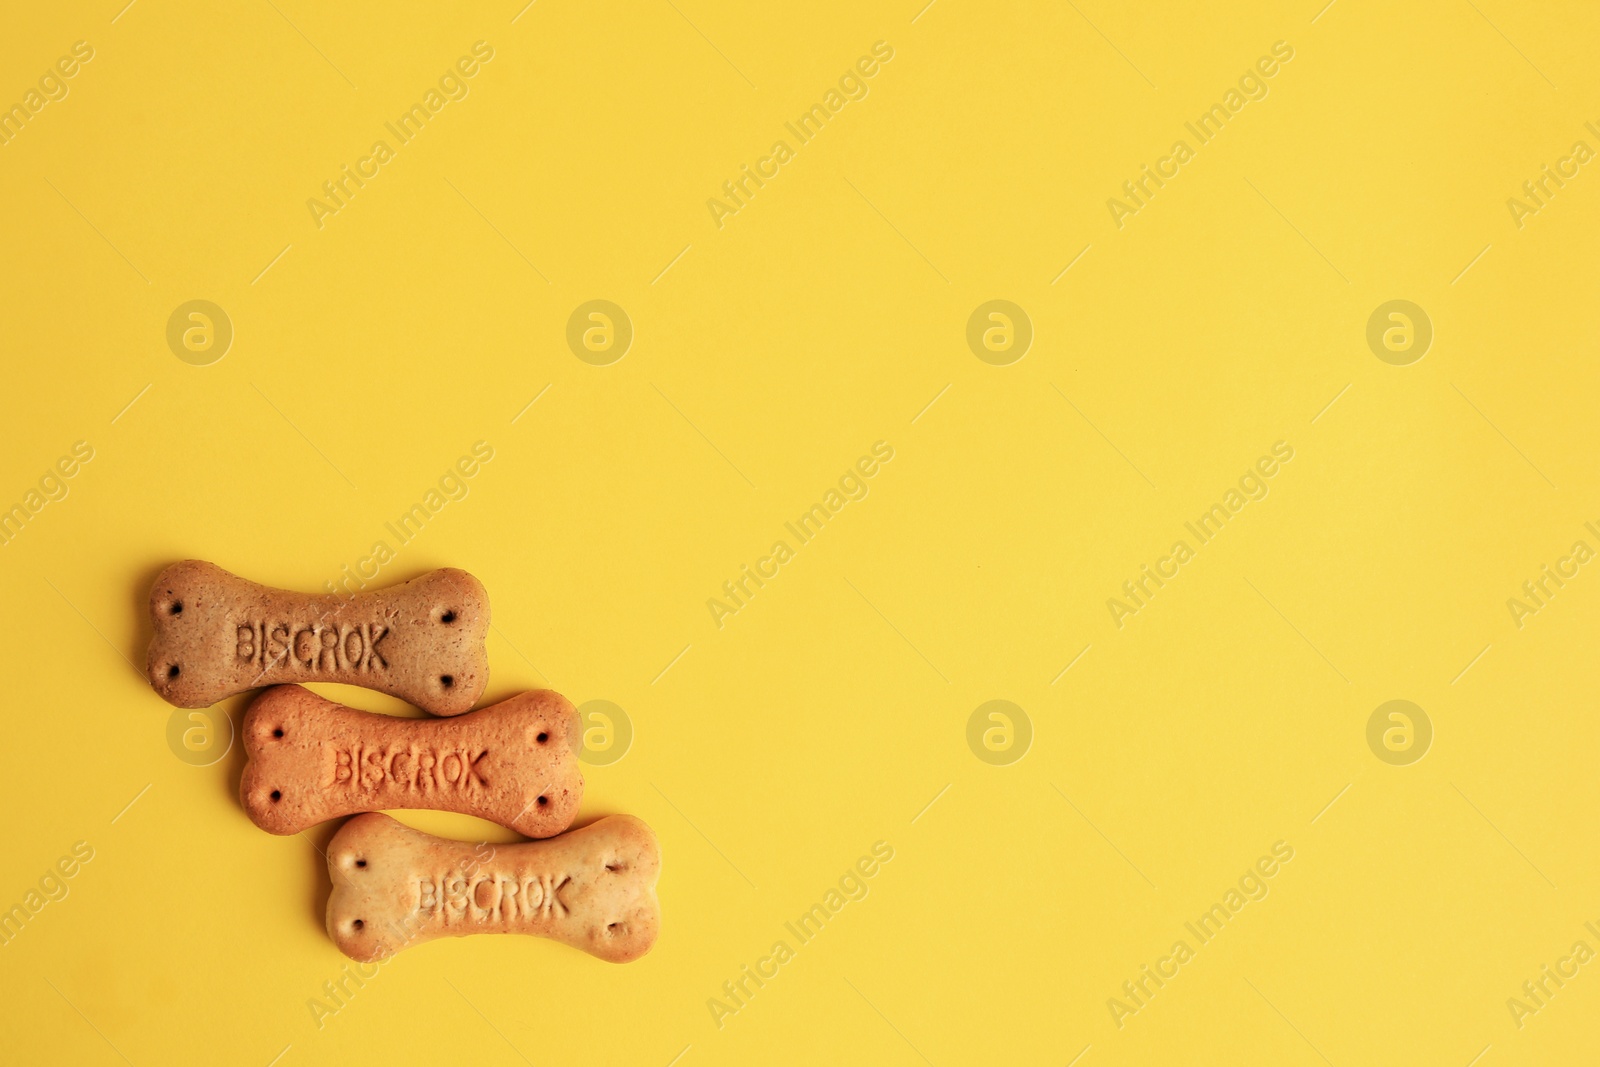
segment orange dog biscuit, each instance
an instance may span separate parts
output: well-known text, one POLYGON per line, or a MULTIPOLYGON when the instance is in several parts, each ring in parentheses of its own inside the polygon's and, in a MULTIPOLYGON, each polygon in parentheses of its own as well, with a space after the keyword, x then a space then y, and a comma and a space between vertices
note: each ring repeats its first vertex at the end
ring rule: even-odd
POLYGON ((440 569, 400 585, 350 596, 298 594, 257 585, 205 561, 189 560, 169 566, 157 578, 148 601, 154 632, 146 660, 151 686, 168 702, 184 708, 207 707, 226 697, 257 686, 306 681, 347 683, 389 693, 436 715, 458 715, 473 708, 489 678, 485 639, 490 620, 488 597, 481 583, 463 570, 440 569))
POLYGON ((244 719, 243 734, 248 761, 239 784, 242 804, 254 824, 269 832, 286 835, 335 817, 380 809, 436 809, 480 816, 537 839, 566 830, 579 809, 583 787, 577 756, 580 740, 578 715, 569 701, 553 691, 532 691, 460 717, 448 719, 412 719, 361 712, 333 703, 297 685, 270 688, 253 702, 244 719))

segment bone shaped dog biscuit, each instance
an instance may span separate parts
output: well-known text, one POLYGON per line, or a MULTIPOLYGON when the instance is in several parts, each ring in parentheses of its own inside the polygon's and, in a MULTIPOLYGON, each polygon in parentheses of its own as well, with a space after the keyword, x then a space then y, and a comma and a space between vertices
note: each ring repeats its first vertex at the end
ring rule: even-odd
POLYGON ((660 865, 660 846, 647 824, 631 816, 611 816, 547 841, 478 846, 435 837, 408 827, 378 812, 351 818, 330 841, 327 854, 332 890, 325 918, 329 935, 345 955, 364 963, 386 958, 406 947, 441 937, 485 933, 524 933, 551 938, 611 962, 628 962, 650 950, 659 930, 659 906, 655 891, 660 865))
POLYGON ((380 809, 423 808, 477 815, 538 839, 566 830, 578 811, 584 786, 577 760, 581 732, 577 713, 570 702, 553 691, 529 691, 492 706, 452 719, 408 719, 359 711, 338 705, 296 685, 270 688, 253 702, 242 723, 247 763, 240 782, 241 801, 252 822, 271 833, 287 835, 331 818, 380 809))
POLYGON ((477 579, 462 570, 440 569, 396 586, 350 596, 301 594, 259 586, 205 561, 191 560, 169 566, 158 576, 150 594, 149 608, 154 630, 147 657, 147 673, 152 686, 166 701, 184 708, 207 707, 228 696, 259 686, 304 681, 347 683, 386 692, 437 715, 457 715, 472 709, 489 678, 485 639, 490 620, 488 595, 477 579))

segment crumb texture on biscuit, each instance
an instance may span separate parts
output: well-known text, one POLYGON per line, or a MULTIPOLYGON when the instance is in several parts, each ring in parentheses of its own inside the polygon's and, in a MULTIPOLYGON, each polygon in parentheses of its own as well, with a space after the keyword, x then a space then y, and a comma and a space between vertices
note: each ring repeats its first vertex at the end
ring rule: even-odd
POLYGON ((659 934, 660 914, 656 886, 660 870, 660 847, 646 823, 631 816, 611 816, 552 839, 508 845, 472 844, 438 838, 407 827, 378 812, 353 817, 333 838, 327 853, 332 890, 326 914, 328 934, 346 955, 363 963, 389 957, 401 949, 440 937, 488 933, 524 933, 553 939, 610 962, 628 962, 648 952, 659 934))
POLYGON ((147 676, 156 693, 178 707, 207 707, 226 697, 259 686, 298 681, 340 682, 390 693, 438 716, 458 715, 472 709, 489 680, 486 641, 490 620, 488 594, 478 579, 459 569, 439 569, 393 587, 352 593, 302 594, 259 586, 206 561, 186 560, 167 567, 153 583, 148 606, 153 632, 147 655, 147 676))
POLYGON ((584 785, 572 734, 577 728, 576 712, 564 696, 549 690, 530 691, 468 714, 446 719, 411 719, 356 711, 321 697, 298 685, 269 688, 250 705, 241 728, 247 761, 240 783, 240 801, 254 823, 270 833, 292 834, 330 818, 382 809, 435 809, 469 814, 495 821, 533 838, 546 838, 565 830, 577 815, 584 785))

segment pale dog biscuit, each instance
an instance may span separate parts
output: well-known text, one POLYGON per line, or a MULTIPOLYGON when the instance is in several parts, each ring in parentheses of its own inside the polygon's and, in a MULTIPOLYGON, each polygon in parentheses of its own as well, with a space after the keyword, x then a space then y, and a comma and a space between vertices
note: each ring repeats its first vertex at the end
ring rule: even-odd
POLYGON ((440 569, 394 587, 346 596, 292 593, 255 584, 204 561, 190 560, 171 565, 158 576, 148 603, 154 630, 147 658, 147 673, 153 687, 166 701, 184 708, 207 707, 228 696, 259 686, 306 681, 347 683, 386 692, 439 716, 457 715, 472 709, 489 678, 485 639, 490 620, 488 595, 479 581, 463 570, 440 569))
POLYGON ((253 702, 242 723, 247 762, 240 783, 241 802, 252 821, 266 831, 286 836, 331 818, 380 809, 435 809, 479 816, 536 838, 553 836, 568 827, 578 811, 584 786, 577 759, 581 725, 572 703, 553 691, 530 691, 467 715, 449 719, 412 719, 362 712, 338 705, 296 685, 270 688, 253 702))
POLYGON ((646 953, 656 940, 661 916, 655 890, 660 867, 660 846, 648 825, 633 816, 612 816, 547 841, 489 846, 441 839, 405 826, 381 813, 368 813, 349 820, 333 838, 326 852, 333 889, 325 916, 328 933, 343 953, 361 963, 386 958, 406 947, 440 937, 484 933, 524 933, 551 938, 611 962, 628 962, 646 953))

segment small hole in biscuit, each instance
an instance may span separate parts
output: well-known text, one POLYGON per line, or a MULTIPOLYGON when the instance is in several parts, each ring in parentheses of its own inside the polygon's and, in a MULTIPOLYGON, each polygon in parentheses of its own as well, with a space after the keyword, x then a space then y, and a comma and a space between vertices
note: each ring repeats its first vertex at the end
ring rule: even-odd
POLYGON ((442 675, 440 678, 441 685, 445 688, 451 688, 454 683, 454 679, 452 675, 442 675))
POLYGON ((284 732, 281 727, 274 729, 273 734, 273 738, 281 738, 284 736, 284 732))
POLYGON ((170 605, 169 610, 170 614, 175 615, 181 614, 183 609, 182 603, 175 601, 170 605))
POLYGON ((277 790, 273 790, 270 794, 270 799, 274 802, 280 801, 282 797, 281 791, 277 790))
POLYGON ((537 804, 542 807, 548 805, 548 798, 544 796, 539 796, 537 799, 537 804))
POLYGON ((620 923, 615 922, 608 924, 607 929, 608 933, 614 933, 621 925, 620 923))
POLYGON ((548 741, 549 734, 545 732, 541 732, 537 735, 536 739, 538 743, 542 744, 548 741))
POLYGON ((367 865, 367 861, 364 859, 359 859, 355 861, 355 865, 359 868, 365 868, 367 865))
POLYGON ((176 664, 169 666, 168 673, 168 679, 174 679, 178 677, 180 673, 180 667, 176 664))
POLYGON ((352 922, 353 929, 360 930, 364 928, 364 921, 361 919, 357 919, 352 922))
POLYGON ((454 622, 456 618, 456 613, 452 610, 447 610, 441 615, 440 619, 441 623, 450 624, 454 622))

